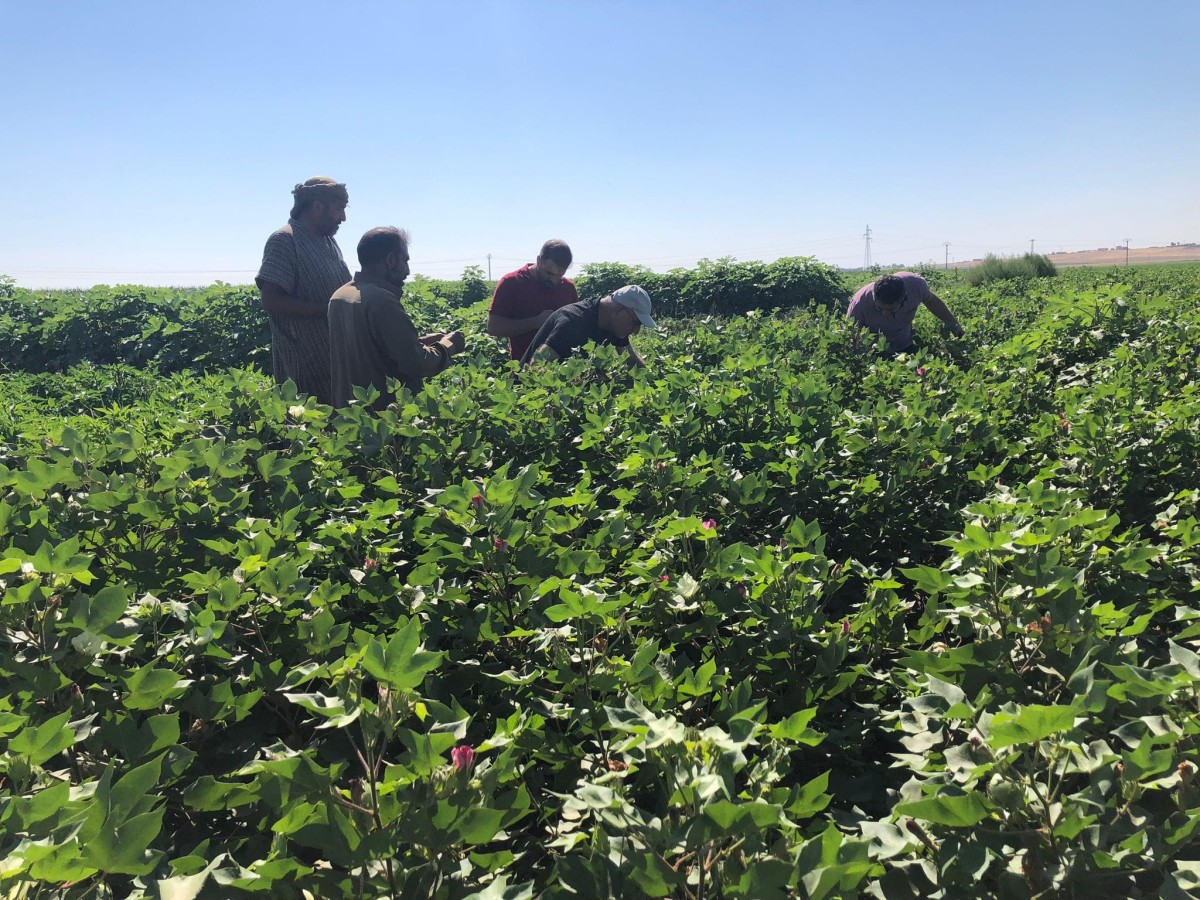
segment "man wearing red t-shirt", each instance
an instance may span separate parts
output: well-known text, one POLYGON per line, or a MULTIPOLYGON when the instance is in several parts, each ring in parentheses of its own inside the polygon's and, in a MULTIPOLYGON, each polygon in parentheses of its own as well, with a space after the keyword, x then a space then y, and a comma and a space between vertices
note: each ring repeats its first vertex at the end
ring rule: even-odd
POLYGON ((545 242, 535 262, 503 276, 498 283, 489 310, 487 330, 490 335, 509 338, 510 359, 520 361, 535 334, 551 313, 579 299, 574 283, 563 276, 572 263, 572 252, 563 240, 553 239, 545 242))

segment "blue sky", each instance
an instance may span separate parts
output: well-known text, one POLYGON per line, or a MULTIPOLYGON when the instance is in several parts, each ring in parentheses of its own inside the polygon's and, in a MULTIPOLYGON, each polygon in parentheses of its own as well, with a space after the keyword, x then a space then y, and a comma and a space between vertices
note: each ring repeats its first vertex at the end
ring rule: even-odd
POLYGON ((294 183, 321 173, 348 182, 351 202, 338 239, 352 269, 358 235, 388 223, 411 231, 414 272, 454 278, 473 263, 500 275, 532 259, 546 237, 566 238, 579 264, 611 260, 663 269, 729 255, 744 260, 806 254, 843 267, 862 265, 868 224, 874 262, 911 264, 956 259, 999 253, 1091 249, 1130 240, 1134 247, 1200 240, 1200 2, 741 2, 385 2, 23 2, 5 0, 0 50, 5 70, 0 102, 6 127, 0 147, 10 211, 0 221, 0 272, 29 287, 87 286, 96 283, 193 284, 251 282, 267 235, 286 220, 294 183))

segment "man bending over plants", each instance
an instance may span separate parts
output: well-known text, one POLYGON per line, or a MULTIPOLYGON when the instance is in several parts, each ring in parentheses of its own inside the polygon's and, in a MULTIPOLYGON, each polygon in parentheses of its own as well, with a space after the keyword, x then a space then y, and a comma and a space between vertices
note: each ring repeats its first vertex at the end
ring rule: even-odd
POLYGON ((371 408, 379 411, 394 399, 386 384, 389 377, 401 380, 414 394, 422 389, 424 378, 448 368, 452 356, 465 350, 465 339, 462 331, 418 335, 400 300, 409 270, 408 233, 393 227, 377 227, 365 233, 356 247, 361 271, 333 294, 328 306, 333 405, 343 407, 352 402, 354 386, 374 386, 381 394, 371 408))
POLYGON ((855 348, 859 346, 861 331, 863 327, 874 333, 884 335, 888 343, 888 354, 894 354, 913 351, 917 346, 913 337, 912 325, 916 313, 922 303, 957 336, 963 336, 964 330, 945 304, 931 289, 924 277, 912 272, 903 271, 884 276, 860 289, 851 300, 847 314, 857 325, 854 335, 855 348))
POLYGON ((629 366, 644 367, 645 362, 630 344, 630 337, 637 334, 643 325, 652 328, 658 327, 651 315, 651 300, 644 288, 629 284, 602 298, 579 301, 552 312, 535 334, 521 360, 522 366, 528 366, 537 360, 553 361, 570 357, 576 349, 591 341, 610 344, 623 350, 627 354, 629 366))
POLYGON ((564 240, 552 239, 544 243, 535 262, 503 276, 497 284, 488 312, 487 330, 490 335, 509 338, 510 359, 520 360, 540 327, 553 311, 579 300, 575 285, 564 276, 572 262, 572 252, 564 240))

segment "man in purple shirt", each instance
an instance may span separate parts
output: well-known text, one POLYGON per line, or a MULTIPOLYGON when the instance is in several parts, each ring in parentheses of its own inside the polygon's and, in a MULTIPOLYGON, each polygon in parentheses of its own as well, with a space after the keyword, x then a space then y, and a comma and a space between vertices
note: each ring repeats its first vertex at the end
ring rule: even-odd
POLYGON ((916 348, 912 331, 912 324, 916 313, 922 303, 957 336, 963 336, 964 330, 945 304, 930 288, 925 279, 916 273, 902 271, 884 276, 860 289, 851 300, 847 314, 858 326, 854 338, 857 347, 863 327, 886 338, 889 353, 910 352, 916 348))

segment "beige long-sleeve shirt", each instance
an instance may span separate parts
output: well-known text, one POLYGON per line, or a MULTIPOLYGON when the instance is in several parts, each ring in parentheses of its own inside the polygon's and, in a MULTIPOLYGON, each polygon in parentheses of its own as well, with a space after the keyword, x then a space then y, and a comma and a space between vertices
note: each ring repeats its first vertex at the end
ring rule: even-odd
POLYGON ((334 406, 347 406, 353 398, 354 386, 374 385, 382 395, 371 408, 378 410, 386 407, 394 398, 387 389, 387 378, 392 376, 414 392, 420 391, 425 378, 443 371, 450 363, 450 351, 439 343, 424 345, 397 295, 376 284, 364 281, 361 272, 333 294, 328 309, 333 401, 334 406))

